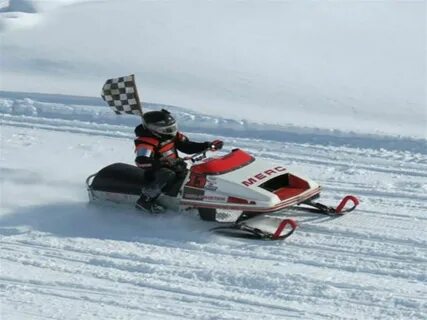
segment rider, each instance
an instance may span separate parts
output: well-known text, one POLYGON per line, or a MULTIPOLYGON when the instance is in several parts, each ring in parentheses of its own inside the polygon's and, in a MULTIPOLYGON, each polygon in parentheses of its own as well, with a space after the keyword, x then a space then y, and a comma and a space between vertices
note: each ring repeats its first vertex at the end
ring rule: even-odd
POLYGON ((177 131, 176 121, 167 110, 163 109, 160 111, 152 111, 144 113, 142 123, 135 128, 136 139, 134 140, 136 157, 135 161, 137 166, 145 170, 145 181, 141 196, 137 201, 136 208, 153 213, 163 212, 164 208, 157 204, 156 200, 161 193, 167 191, 175 182, 179 176, 186 172, 186 164, 183 159, 179 158, 177 150, 187 154, 197 153, 209 150, 213 151, 222 149, 223 141, 217 140, 200 143, 191 141, 184 135, 177 131))

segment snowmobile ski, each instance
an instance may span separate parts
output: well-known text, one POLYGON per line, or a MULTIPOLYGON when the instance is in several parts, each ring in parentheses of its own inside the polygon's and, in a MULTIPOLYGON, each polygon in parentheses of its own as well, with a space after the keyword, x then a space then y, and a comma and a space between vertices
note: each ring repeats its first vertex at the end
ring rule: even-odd
POLYGON ((210 230, 216 233, 232 237, 259 240, 283 240, 291 236, 298 226, 295 220, 291 219, 282 219, 277 228, 274 232, 271 232, 254 227, 244 222, 233 223, 223 226, 216 227, 211 229, 210 230))
MULTIPOLYGON (((285 219, 277 217, 266 216, 263 214, 251 213, 242 213, 235 222, 220 226, 211 229, 211 231, 227 236, 242 238, 262 240, 283 240, 291 236, 298 226, 297 222, 293 219, 287 218, 285 219), (262 226, 257 226, 255 221, 269 221, 274 219, 278 222, 274 229, 269 231, 262 226)), ((301 206, 289 208, 290 212, 301 211, 338 217, 354 210, 360 202, 355 196, 348 195, 343 198, 337 207, 327 206, 320 203, 309 201, 304 202, 305 207, 301 206), (353 205, 351 207, 345 208, 350 201, 353 205)))
POLYGON ((292 207, 293 210, 303 211, 317 213, 332 216, 340 216, 352 211, 358 206, 360 202, 357 197, 350 195, 346 195, 341 201, 337 207, 328 206, 321 203, 315 202, 308 200, 300 204, 303 206, 292 207), (345 208, 350 201, 353 204, 350 208, 345 208))

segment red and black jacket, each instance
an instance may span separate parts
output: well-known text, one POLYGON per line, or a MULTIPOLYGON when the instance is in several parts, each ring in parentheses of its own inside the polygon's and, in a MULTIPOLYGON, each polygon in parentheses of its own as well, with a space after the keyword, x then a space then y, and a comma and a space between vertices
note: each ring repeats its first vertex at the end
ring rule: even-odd
POLYGON ((136 139, 134 140, 136 157, 135 160, 137 166, 146 169, 152 169, 156 170, 162 166, 162 159, 169 158, 178 158, 178 151, 188 154, 191 154, 201 152, 209 148, 209 142, 205 142, 201 143, 189 141, 189 139, 179 131, 174 138, 159 138, 153 134, 142 125, 140 125, 135 128, 136 139))

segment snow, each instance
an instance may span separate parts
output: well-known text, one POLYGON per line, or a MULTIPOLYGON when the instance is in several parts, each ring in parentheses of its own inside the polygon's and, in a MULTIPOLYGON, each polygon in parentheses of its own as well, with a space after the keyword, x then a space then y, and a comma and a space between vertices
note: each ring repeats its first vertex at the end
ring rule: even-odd
POLYGON ((426 99, 426 38, 425 17, 426 7, 424 1, 390 2, 274 2, 186 1, 172 2, 127 0, 123 1, 28 1, 37 13, 7 12, 0 14, 0 26, 10 20, 7 15, 27 15, 41 20, 27 29, 24 17, 15 19, 20 28, 6 28, 0 34, 2 50, 1 68, 2 72, 1 90, 7 90, 96 96, 104 79, 134 72, 142 89, 143 100, 182 107, 216 116, 283 125, 307 126, 313 128, 348 130, 367 133, 402 135, 421 138, 426 138, 425 124, 427 120, 426 99))
POLYGON ((425 231, 427 212, 427 180, 426 27, 425 1, 391 2, 199 2, 44 0, 0 1, 0 244, 0 319, 16 320, 37 319, 377 319, 425 319, 427 314, 427 235, 425 231), (196 141, 225 140, 224 153, 236 147, 310 177, 322 185, 322 201, 335 205, 346 193, 358 196, 362 203, 356 211, 338 219, 307 214, 289 215, 300 222, 297 231, 284 242, 265 242, 228 238, 208 232, 212 224, 201 221, 194 212, 183 213, 171 212, 158 216, 145 215, 130 208, 89 205, 85 184, 86 177, 113 162, 133 163, 133 129, 139 121, 138 117, 114 115, 97 95, 106 78, 135 73, 146 111, 166 107, 178 118, 181 129, 196 141))
MULTIPOLYGON (((357 194, 362 202, 359 210, 340 219, 311 216, 296 216, 301 225, 293 236, 282 243, 272 243, 224 238, 209 232, 210 224, 199 220, 195 213, 181 214, 171 212, 161 216, 144 216, 132 209, 88 206, 84 181, 88 175, 113 162, 133 163, 132 132, 136 118, 107 118, 108 108, 91 105, 65 103, 86 100, 76 97, 62 97, 63 104, 18 98, 3 92, 0 100, 2 121, 1 141, 2 197, 0 222, 2 270, 0 284, 6 294, 2 298, 4 319, 98 319, 102 318, 129 319, 281 319, 294 317, 300 319, 361 318, 423 319, 427 311, 426 262, 427 237, 425 233, 427 156, 424 140, 414 140, 414 151, 408 150, 403 143, 387 149, 349 146, 337 139, 336 145, 308 142, 286 142, 246 138, 230 135, 220 137, 226 141, 225 153, 236 146, 276 163, 284 164, 317 180, 325 187, 323 198, 327 202, 336 204, 344 193, 357 194)), ((199 132, 186 123, 192 139, 203 141, 218 137, 221 127, 210 134, 199 132)), ((188 119, 200 116, 187 111, 188 119)), ((46 95, 43 100, 59 98, 46 95)))

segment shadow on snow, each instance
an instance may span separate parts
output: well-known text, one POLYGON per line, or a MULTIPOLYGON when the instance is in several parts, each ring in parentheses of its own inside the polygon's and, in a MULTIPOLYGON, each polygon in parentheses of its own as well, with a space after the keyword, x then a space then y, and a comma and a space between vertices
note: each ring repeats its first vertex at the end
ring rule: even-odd
POLYGON ((20 208, 11 214, 0 217, 0 235, 10 235, 22 233, 19 228, 23 226, 27 226, 34 230, 51 234, 62 237, 94 238, 98 239, 139 242, 157 242, 161 239, 171 241, 189 241, 203 243, 208 242, 212 235, 208 230, 212 227, 211 223, 201 221, 195 214, 177 213, 169 212, 158 215, 152 215, 140 212, 135 209, 128 208, 99 206, 78 202, 70 202, 20 208))

